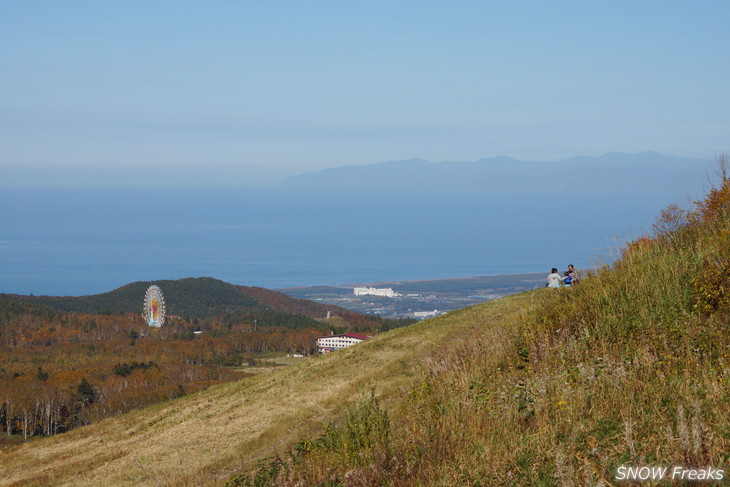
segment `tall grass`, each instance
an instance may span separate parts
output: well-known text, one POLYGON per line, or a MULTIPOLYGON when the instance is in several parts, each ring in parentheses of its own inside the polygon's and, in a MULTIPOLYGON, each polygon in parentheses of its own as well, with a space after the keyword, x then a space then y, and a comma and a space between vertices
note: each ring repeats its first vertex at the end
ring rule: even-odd
POLYGON ((330 426, 311 452, 300 452, 277 464, 278 469, 266 478, 242 476, 230 479, 230 485, 451 485, 455 486, 508 485, 613 485, 618 465, 670 465, 723 468, 730 475, 730 224, 730 181, 726 178, 690 211, 667 211, 660 216, 654 235, 629 244, 620 260, 571 288, 538 290, 528 294, 525 309, 486 325, 471 335, 441 346, 432 352, 397 405, 387 411, 372 403, 366 403, 367 416, 357 408, 342 426, 330 426), (348 445, 361 445, 359 452, 340 445, 328 450, 332 435, 348 438, 348 445), (378 441, 370 440, 372 417, 388 425, 387 430, 378 430, 378 441))

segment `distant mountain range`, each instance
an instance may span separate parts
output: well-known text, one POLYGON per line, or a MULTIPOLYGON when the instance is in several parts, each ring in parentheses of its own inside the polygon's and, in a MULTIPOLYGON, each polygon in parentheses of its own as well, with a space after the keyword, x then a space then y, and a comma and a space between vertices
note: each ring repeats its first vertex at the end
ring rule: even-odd
POLYGON ((672 157, 653 152, 644 152, 635 154, 610 153, 597 157, 582 156, 551 162, 521 161, 511 157, 501 156, 469 162, 444 161, 436 163, 417 158, 399 161, 390 161, 376 164, 344 166, 290 177, 282 182, 283 186, 292 188, 385 191, 450 191, 540 193, 561 192, 590 193, 661 193, 684 194, 695 189, 692 183, 696 183, 696 190, 700 190, 708 169, 714 162, 709 160, 672 157))

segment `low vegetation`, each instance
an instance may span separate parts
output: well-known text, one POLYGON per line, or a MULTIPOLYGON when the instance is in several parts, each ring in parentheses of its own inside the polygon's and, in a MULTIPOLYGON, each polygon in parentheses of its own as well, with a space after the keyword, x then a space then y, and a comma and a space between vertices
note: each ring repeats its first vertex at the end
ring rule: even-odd
MULTIPOLYGON (((661 215, 653 234, 628 245, 621 259, 570 289, 542 289, 494 301, 384 333, 357 346, 288 367, 225 384, 52 437, 13 447, 0 453, 0 485, 227 485, 231 486, 500 485, 613 485, 620 465, 673 465, 730 470, 730 251, 730 180, 724 172, 718 185, 689 211, 671 207, 661 215)), ((145 367, 126 362, 136 375, 145 367)))
POLYGON ((0 484, 97 486, 102 485, 223 485, 232 472, 255 467, 255 462, 301 438, 313 435, 329 422, 335 423, 344 417, 350 403, 368 395, 374 387, 386 408, 392 406, 436 346, 453 338, 470 334, 479 327, 490 326, 501 317, 515 313, 529 305, 529 299, 524 296, 495 301, 486 306, 459 311, 436 319, 383 333, 356 346, 323 356, 309 358, 295 366, 277 368, 269 372, 211 387, 206 390, 106 419, 65 433, 0 450, 0 484))
POLYGON ((147 283, 137 283, 103 295, 78 298, 28 297, 24 299, 0 297, 0 421, 0 445, 60 433, 144 406, 181 397, 214 385, 248 376, 253 372, 246 368, 270 353, 310 355, 316 351, 316 338, 331 330, 361 330, 372 334, 377 327, 399 326, 403 323, 381 320, 293 298, 265 289, 235 286, 211 279, 186 279, 165 283, 172 296, 171 308, 196 313, 188 319, 173 315, 160 330, 148 327, 139 314, 122 312, 131 304, 130 289, 136 291, 136 304, 139 309, 147 283), (188 296, 219 293, 216 303, 225 303, 215 316, 205 305, 177 303, 188 296), (90 314, 66 309, 92 309, 106 314, 90 314), (329 319, 314 319, 326 311, 334 315, 329 319), (52 303, 55 309, 43 306, 52 303))
POLYGON ((255 472, 231 476, 228 486, 349 485, 456 485, 612 485, 620 465, 670 465, 699 468, 713 466, 730 474, 730 260, 730 180, 723 171, 720 184, 688 212, 673 206, 660 215, 654 234, 631 243, 615 266, 605 267, 573 288, 539 290, 531 294, 532 306, 517 318, 503 319, 471 335, 436 348, 394 408, 384 408, 373 397, 352 410, 342 423, 328 426, 322 435, 300 442, 260 464, 255 472))

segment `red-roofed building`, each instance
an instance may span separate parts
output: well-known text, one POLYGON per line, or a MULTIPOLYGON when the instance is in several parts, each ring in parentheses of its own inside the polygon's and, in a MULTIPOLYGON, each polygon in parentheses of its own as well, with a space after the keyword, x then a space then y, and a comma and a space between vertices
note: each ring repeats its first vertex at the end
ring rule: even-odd
POLYGON ((317 346, 320 353, 327 353, 354 345, 371 337, 355 333, 347 333, 345 334, 331 335, 319 337, 317 340, 317 346))

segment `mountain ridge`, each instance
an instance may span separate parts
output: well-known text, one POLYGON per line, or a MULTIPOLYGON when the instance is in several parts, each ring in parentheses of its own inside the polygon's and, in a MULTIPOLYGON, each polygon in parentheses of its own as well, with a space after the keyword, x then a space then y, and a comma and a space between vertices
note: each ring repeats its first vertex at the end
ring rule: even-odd
POLYGON ((347 165, 289 177, 280 183, 283 187, 315 189, 332 189, 378 191, 456 191, 487 192, 546 192, 567 190, 580 193, 613 192, 645 193, 650 192, 682 192, 687 190, 687 181, 702 179, 712 162, 708 160, 670 156, 651 151, 632 154, 612 152, 597 156, 578 156, 550 162, 524 161, 508 156, 498 156, 470 161, 449 161, 433 162, 418 158, 363 165, 347 165))

